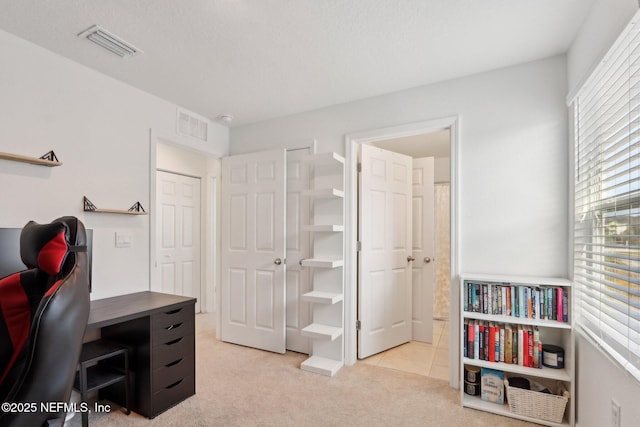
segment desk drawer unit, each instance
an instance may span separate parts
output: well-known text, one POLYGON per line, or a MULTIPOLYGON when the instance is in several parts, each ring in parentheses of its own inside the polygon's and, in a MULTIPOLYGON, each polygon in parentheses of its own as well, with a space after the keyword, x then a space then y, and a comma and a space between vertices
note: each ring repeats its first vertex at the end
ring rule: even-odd
POLYGON ((195 393, 195 339, 194 308, 192 304, 188 304, 152 315, 151 320, 151 373, 152 413, 157 415, 195 393))
MULTIPOLYGON (((170 301, 180 297, 181 302, 154 308, 152 312, 101 328, 102 337, 128 345, 132 349, 131 370, 133 380, 132 389, 132 410, 148 418, 153 418, 195 393, 195 330, 194 299, 187 300, 183 297, 164 295, 156 298, 170 301)), ((101 396, 121 404, 124 393, 123 386, 117 384, 101 390, 101 396)))

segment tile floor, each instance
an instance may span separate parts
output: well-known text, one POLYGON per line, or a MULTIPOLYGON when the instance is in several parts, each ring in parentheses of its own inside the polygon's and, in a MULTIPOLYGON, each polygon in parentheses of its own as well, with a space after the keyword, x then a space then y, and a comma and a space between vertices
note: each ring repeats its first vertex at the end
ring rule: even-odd
POLYGON ((434 320, 434 331, 432 343, 426 343, 413 341, 359 361, 359 363, 363 363, 390 368, 436 378, 448 381, 449 377, 449 325, 448 321, 438 320, 434 320))

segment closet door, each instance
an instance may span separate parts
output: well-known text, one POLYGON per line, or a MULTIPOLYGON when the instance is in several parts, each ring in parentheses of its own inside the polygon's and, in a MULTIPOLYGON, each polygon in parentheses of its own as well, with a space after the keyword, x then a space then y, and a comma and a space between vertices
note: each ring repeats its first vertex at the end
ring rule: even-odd
POLYGON ((286 151, 282 149, 227 157, 222 159, 221 248, 221 340, 279 353, 285 353, 285 307, 286 193, 286 151))

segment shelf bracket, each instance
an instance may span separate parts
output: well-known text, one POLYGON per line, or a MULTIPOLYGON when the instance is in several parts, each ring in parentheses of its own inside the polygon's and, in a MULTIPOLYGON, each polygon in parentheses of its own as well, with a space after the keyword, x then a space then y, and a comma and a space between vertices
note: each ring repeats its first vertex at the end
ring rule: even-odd
POLYGON ((128 209, 128 211, 135 212, 146 212, 140 202, 138 200, 132 207, 128 209))
POLYGON ((94 211, 98 208, 85 196, 83 196, 84 210, 88 212, 94 211))
POLYGON ((59 162, 59 161, 56 155, 53 150, 51 150, 39 158, 41 159, 50 161, 55 162, 59 162))

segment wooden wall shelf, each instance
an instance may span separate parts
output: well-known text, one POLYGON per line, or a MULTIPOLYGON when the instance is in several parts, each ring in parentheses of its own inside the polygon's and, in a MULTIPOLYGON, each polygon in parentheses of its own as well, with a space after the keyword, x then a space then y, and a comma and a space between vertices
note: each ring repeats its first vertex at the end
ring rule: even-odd
POLYGON ((53 151, 51 151, 39 158, 32 157, 13 154, 10 153, 0 152, 0 159, 32 164, 42 166, 50 167, 54 167, 61 166, 63 162, 59 162, 53 151))
POLYGON ((144 210, 140 202, 136 202, 132 207, 127 210, 107 209, 99 209, 85 196, 83 199, 84 209, 82 209, 86 212, 105 213, 117 214, 134 215, 146 215, 149 213, 144 210))

